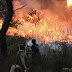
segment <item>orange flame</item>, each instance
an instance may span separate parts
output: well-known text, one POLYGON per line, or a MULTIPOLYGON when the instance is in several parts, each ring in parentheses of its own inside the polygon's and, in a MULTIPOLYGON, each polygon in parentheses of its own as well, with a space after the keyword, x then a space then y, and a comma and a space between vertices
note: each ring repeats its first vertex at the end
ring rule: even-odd
MULTIPOLYGON (((15 32, 16 33, 17 33, 18 36, 27 37, 25 38, 32 37, 30 38, 35 37, 37 37, 40 41, 51 42, 60 41, 66 37, 67 36, 66 33, 67 33, 65 28, 64 30, 61 25, 62 25, 61 19, 60 21, 56 21, 58 20, 58 16, 52 18, 46 17, 46 19, 40 19, 40 21, 36 23, 36 26, 34 21, 34 23, 31 21, 35 19, 34 18, 30 16, 29 16, 27 21, 24 19, 21 12, 19 12, 19 16, 20 14, 19 18, 17 15, 19 22, 20 20, 21 25, 18 25, 18 29, 12 28, 10 27, 7 33, 7 35, 9 35, 13 36, 15 32)), ((68 37, 71 38, 71 36, 68 37)))
POLYGON ((72 5, 72 0, 67 0, 67 5, 68 7, 72 5))
POLYGON ((1 30, 3 22, 3 19, 0 19, 0 30, 1 30))
MULTIPOLYGON (((41 14, 42 13, 44 12, 42 11, 39 10, 38 9, 37 13, 33 13, 33 11, 31 11, 32 15, 31 14, 30 15, 28 11, 26 12, 25 13, 26 9, 26 7, 23 11, 23 9, 15 11, 15 16, 13 16, 14 21, 19 20, 19 23, 21 23, 21 24, 17 24, 17 28, 11 27, 10 26, 7 32, 7 35, 15 36, 13 35, 21 36, 27 38, 32 37, 30 38, 36 37, 41 41, 48 42, 63 41, 69 41, 67 42, 72 41, 72 37, 71 32, 72 34, 71 24, 71 20, 68 22, 65 17, 63 13, 62 14, 62 19, 59 19, 59 16, 55 14, 49 13, 44 11, 46 13, 42 14, 41 14), (38 14, 39 11, 41 12, 39 15, 39 12, 38 14)), ((20 3, 16 0, 14 7, 14 11, 15 10, 23 5, 20 4, 22 3, 20 3)))

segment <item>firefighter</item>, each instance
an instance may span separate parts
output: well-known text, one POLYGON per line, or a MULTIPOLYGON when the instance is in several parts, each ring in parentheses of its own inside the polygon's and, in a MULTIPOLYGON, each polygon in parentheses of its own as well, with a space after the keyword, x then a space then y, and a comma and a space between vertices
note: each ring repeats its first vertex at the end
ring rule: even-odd
POLYGON ((40 45, 36 44, 36 40, 34 38, 32 41, 33 45, 31 47, 33 53, 32 56, 32 65, 38 65, 40 62, 40 57, 39 50, 39 46, 40 45))
POLYGON ((18 52, 17 51, 16 63, 18 65, 22 68, 23 71, 26 70, 30 69, 28 67, 27 69, 26 63, 27 59, 26 58, 25 47, 26 49, 26 44, 24 43, 25 44, 21 44, 18 52))

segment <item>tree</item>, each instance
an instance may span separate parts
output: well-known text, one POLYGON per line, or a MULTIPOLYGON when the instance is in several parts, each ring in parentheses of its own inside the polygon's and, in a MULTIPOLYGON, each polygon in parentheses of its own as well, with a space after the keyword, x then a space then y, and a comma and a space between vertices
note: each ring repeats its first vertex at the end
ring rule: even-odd
POLYGON ((14 11, 13 10, 13 6, 12 1, 14 0, 6 0, 7 6, 7 12, 5 16, 4 25, 3 23, 2 28, 0 32, 0 39, 1 49, 1 53, 2 55, 6 55, 7 54, 7 50, 6 37, 6 33, 10 24, 10 22, 11 22, 14 11))

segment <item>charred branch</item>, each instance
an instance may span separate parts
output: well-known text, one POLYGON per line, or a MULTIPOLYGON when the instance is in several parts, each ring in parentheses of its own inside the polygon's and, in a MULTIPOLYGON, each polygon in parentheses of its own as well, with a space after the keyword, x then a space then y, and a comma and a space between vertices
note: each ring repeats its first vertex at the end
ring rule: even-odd
POLYGON ((23 6, 13 11, 16 11, 25 7, 26 5, 23 6))

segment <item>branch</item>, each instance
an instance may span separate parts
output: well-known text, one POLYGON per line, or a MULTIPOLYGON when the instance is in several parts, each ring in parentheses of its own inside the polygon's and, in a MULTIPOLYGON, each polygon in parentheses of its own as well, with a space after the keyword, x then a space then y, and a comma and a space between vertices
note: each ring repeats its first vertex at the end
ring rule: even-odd
POLYGON ((21 9, 27 5, 25 5, 13 11, 16 11, 20 9, 21 9))

